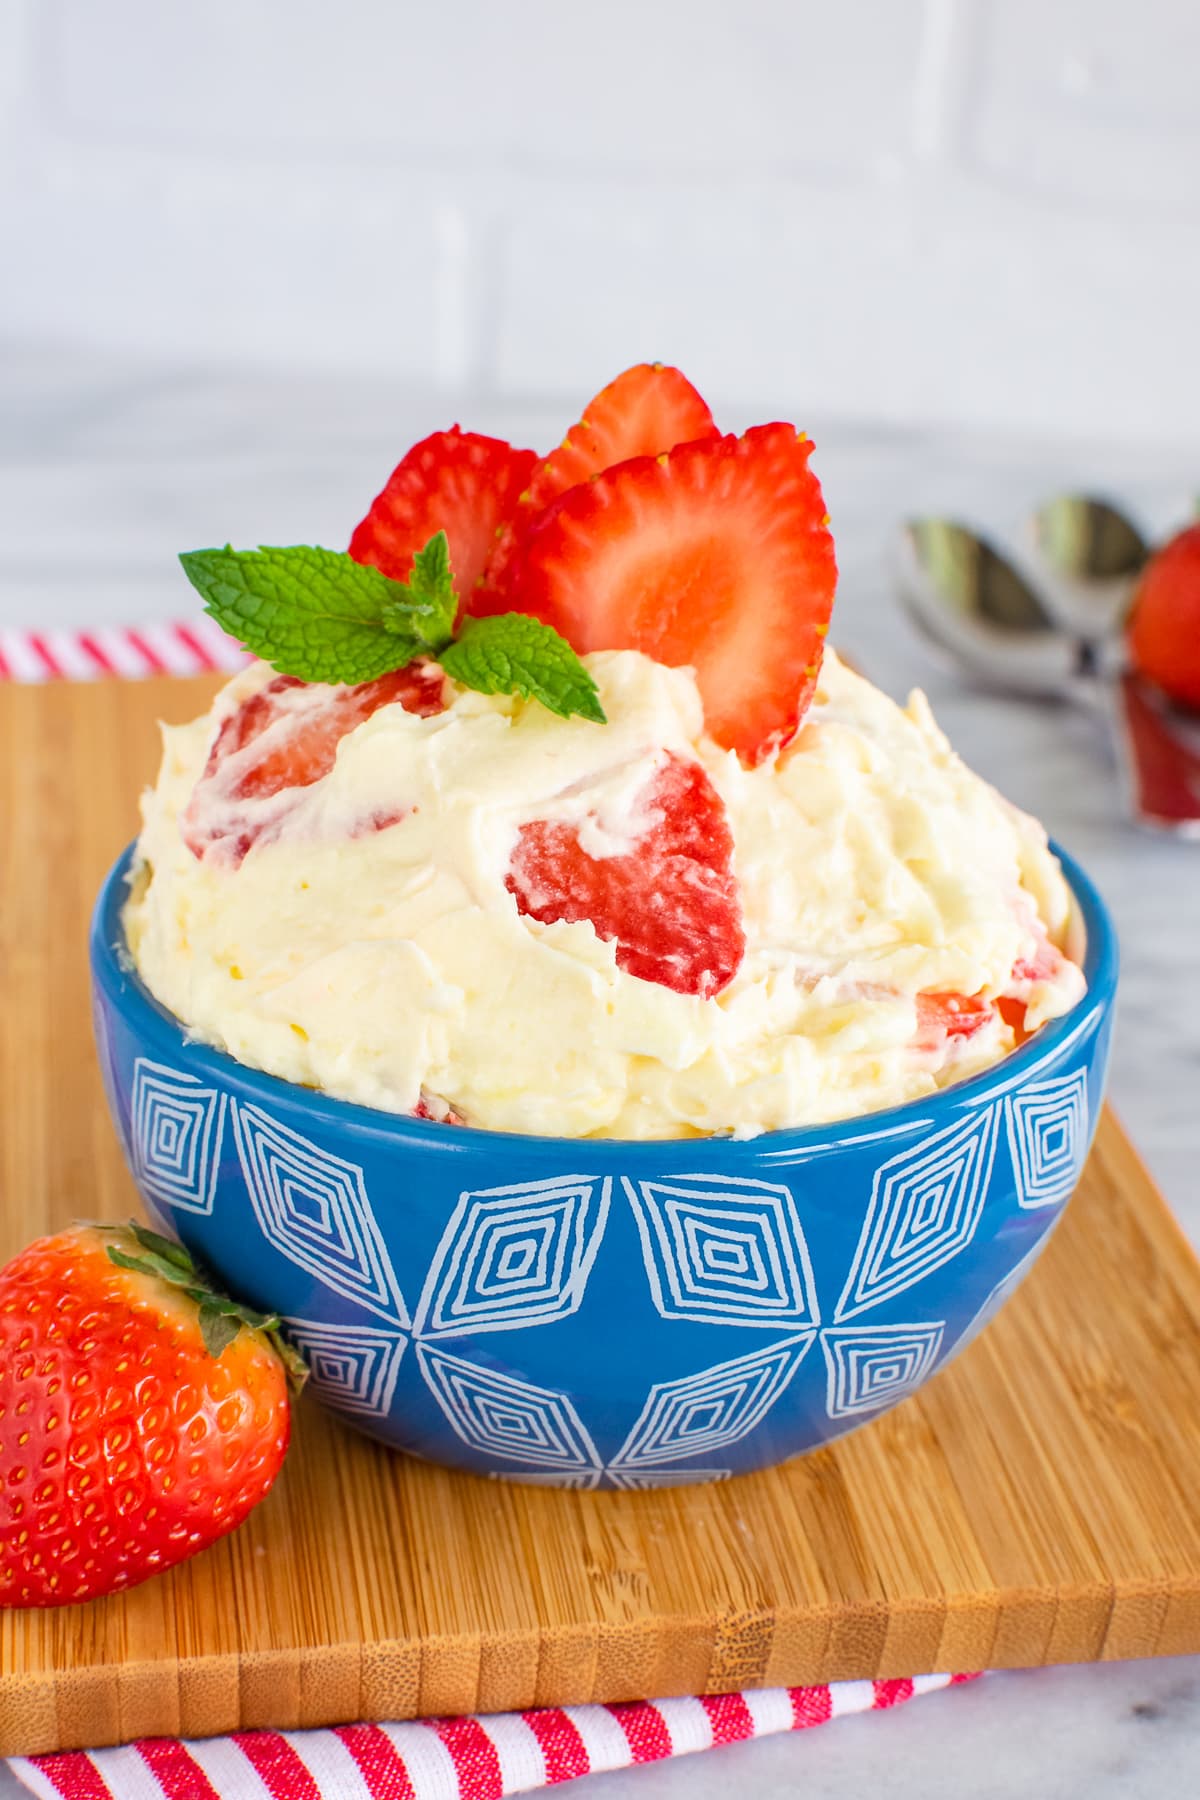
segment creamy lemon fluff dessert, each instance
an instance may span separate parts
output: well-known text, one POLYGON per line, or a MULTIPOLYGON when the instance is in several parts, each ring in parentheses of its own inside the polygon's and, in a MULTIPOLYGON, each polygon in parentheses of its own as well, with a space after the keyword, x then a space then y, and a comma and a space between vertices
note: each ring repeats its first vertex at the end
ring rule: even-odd
POLYGON ((1043 830, 959 762, 918 693, 901 709, 824 647, 836 581, 832 542, 806 439, 782 423, 726 438, 678 370, 633 368, 597 396, 561 447, 545 460, 457 429, 422 442, 400 464, 342 555, 313 549, 196 552, 183 562, 214 616, 260 654, 192 724, 166 729, 161 773, 146 797, 125 924, 129 949, 147 986, 195 1035, 259 1069, 369 1106, 511 1132, 635 1138, 753 1133, 859 1115, 919 1097, 989 1066, 1083 995, 1083 975, 1067 953, 1071 898, 1043 830))

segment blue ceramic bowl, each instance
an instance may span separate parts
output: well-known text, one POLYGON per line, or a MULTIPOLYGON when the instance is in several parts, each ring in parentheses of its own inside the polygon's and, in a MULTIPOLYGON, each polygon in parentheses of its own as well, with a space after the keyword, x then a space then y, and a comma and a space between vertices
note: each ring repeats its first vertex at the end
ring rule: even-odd
POLYGON ((1063 857, 1087 934, 1086 999, 990 1072, 915 1104, 824 1127, 780 1131, 750 1140, 588 1141, 509 1135, 425 1122, 355 1106, 259 1073, 195 1041, 140 983, 122 943, 128 852, 113 869, 98 899, 91 940, 96 1038, 112 1114, 145 1206, 249 1303, 284 1315, 325 1402, 372 1436, 426 1459, 517 1482, 634 1489, 714 1480, 793 1458, 869 1420, 914 1392, 992 1316, 1032 1265, 1075 1187, 1101 1104, 1118 967, 1113 927, 1084 872, 1063 857))

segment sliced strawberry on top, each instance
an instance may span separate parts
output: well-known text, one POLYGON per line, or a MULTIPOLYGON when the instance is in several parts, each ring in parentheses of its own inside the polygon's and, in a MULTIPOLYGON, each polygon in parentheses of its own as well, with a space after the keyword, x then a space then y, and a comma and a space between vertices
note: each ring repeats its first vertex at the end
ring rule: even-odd
POLYGON ((534 452, 515 449, 504 441, 454 428, 427 437, 407 452, 351 537, 349 554, 359 562, 373 565, 395 580, 408 580, 414 556, 438 530, 446 531, 451 567, 460 599, 473 592, 495 543, 497 531, 510 516, 538 460, 534 452))
MULTIPOLYGON (((443 677, 432 665, 416 662, 364 684, 336 687, 279 675, 249 697, 223 723, 181 821, 184 840, 197 858, 219 843, 221 860, 238 866, 254 843, 277 838, 296 795, 332 771, 340 741, 381 707, 394 702, 423 717, 444 710, 443 677)), ((373 829, 398 821, 395 812, 372 820, 373 829)))
POLYGON ((746 948, 740 902, 732 867, 733 842, 724 806, 701 765, 670 755, 652 779, 642 801, 648 823, 633 852, 594 858, 583 849, 578 828, 566 822, 540 821, 523 825, 505 882, 521 913, 545 923, 590 921, 600 938, 616 942, 616 962, 625 972, 685 994, 706 997, 719 993, 735 976, 746 948))
POLYGON ((661 364, 639 364, 623 372, 595 396, 560 445, 538 464, 508 523, 502 527, 481 584, 469 606, 476 615, 510 610, 510 592, 516 584, 520 548, 535 517, 562 493, 614 465, 643 455, 657 455, 681 443, 719 435, 706 402, 679 369, 661 364))
POLYGON ((679 445, 667 454, 629 461, 564 494, 534 522, 521 556, 520 583, 512 604, 554 626, 580 654, 606 649, 637 649, 665 664, 694 666, 710 735, 754 765, 794 737, 815 689, 836 586, 836 563, 821 489, 808 464, 812 446, 788 424, 774 423, 731 436, 679 445))

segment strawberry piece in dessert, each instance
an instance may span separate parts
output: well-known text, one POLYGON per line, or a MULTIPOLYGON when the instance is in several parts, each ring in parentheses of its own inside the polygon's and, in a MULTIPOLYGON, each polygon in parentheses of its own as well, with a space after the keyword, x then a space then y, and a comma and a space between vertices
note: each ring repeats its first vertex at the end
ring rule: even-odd
POLYGON ((540 821, 524 825, 505 881, 521 913, 545 923, 590 921, 600 938, 616 942, 616 964, 625 972, 684 994, 709 997, 722 992, 736 973, 746 949, 740 902, 732 869, 733 841, 723 803, 701 766, 669 754, 641 800, 649 823, 630 853, 595 858, 583 848, 578 827, 564 822, 540 821))
POLYGON ((1002 1020, 1014 1031, 1015 1047, 1020 1047, 1032 1034, 1027 1027, 1027 1016, 1028 1010, 1026 1002, 1009 995, 1001 995, 996 1002, 996 1009, 1002 1020))
MULTIPOLYGON (((332 771, 341 739, 385 704, 397 703, 416 715, 430 716, 444 709, 444 679, 434 665, 416 662, 358 686, 327 686, 280 674, 251 696, 224 721, 180 824, 186 844, 198 858, 219 845, 218 859, 237 867, 254 843, 277 838, 296 795, 332 771)), ((403 811, 390 811, 367 820, 362 830, 377 830, 400 821, 403 811)))
POLYGON ((1046 935, 1043 923, 1028 907, 1020 909, 1035 940, 1034 949, 1014 962, 1008 987, 995 1001, 978 994, 971 996, 953 992, 923 992, 916 997, 918 1028, 914 1046, 922 1050, 942 1050, 952 1040, 970 1039, 996 1014, 1013 1029, 1018 1047, 1031 1035, 1026 1023, 1028 1006, 1036 986, 1059 981, 1067 959, 1046 935))
POLYGON ((1014 963, 1008 988, 996 1003, 1001 1016, 1013 1029, 1018 1046, 1032 1035, 1027 1024, 1027 1012, 1036 987, 1046 983, 1054 984, 1059 981, 1068 959, 1047 937, 1043 923, 1030 909, 1021 909, 1035 938, 1035 947, 1029 954, 1018 958, 1014 963))
POLYGON ((461 1126, 465 1124, 465 1120, 451 1107, 422 1094, 413 1110, 412 1117, 431 1122, 461 1126))
POLYGON ((819 482, 808 467, 812 444, 787 424, 773 423, 733 436, 682 444, 664 454, 633 459, 564 494, 534 521, 524 548, 514 605, 553 626, 579 652, 634 648, 667 665, 694 667, 711 737, 753 766, 793 739, 815 690, 836 584, 834 548, 819 482))
POLYGON ((706 402, 679 369, 661 364, 641 364, 628 369, 596 395, 559 446, 537 466, 510 519, 502 526, 482 582, 470 598, 469 609, 479 616, 514 609, 513 594, 519 586, 519 554, 533 520, 562 493, 614 465, 639 456, 657 455, 685 442, 718 435, 706 402))
POLYGON ((1062 952, 1045 937, 1040 920, 1036 922, 1042 934, 1036 948, 1031 956, 1018 958, 1012 967, 1012 987, 1017 991, 1026 990, 1035 983, 1054 982, 1058 979, 1067 960, 1062 952))
POLYGON ((496 542, 496 534, 513 511, 538 459, 534 452, 515 449, 502 440, 460 430, 457 426, 424 439, 405 454, 351 537, 349 552, 356 561, 373 565, 393 579, 408 581, 414 556, 438 530, 446 531, 451 569, 460 598, 473 592, 496 542))
POLYGON ((967 1040, 983 1028, 994 1015, 995 1009, 993 1003, 981 995, 970 996, 955 992, 926 992, 916 995, 917 1025, 916 1047, 922 1050, 942 1050, 950 1040, 967 1040))

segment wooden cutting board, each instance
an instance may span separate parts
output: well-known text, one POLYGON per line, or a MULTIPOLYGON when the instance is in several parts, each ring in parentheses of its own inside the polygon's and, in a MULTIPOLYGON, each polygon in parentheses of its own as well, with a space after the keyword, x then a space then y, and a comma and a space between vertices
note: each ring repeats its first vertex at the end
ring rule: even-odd
MULTIPOLYGON (((827 1680, 1200 1651, 1200 1269, 1119 1126, 1107 1115, 1078 1194, 1041 1264, 999 1320, 951 1368, 900 1409, 828 1449, 785 1468, 715 1487, 639 1494, 565 1493, 505 1486, 419 1465, 371 1445, 304 1403, 294 1451, 272 1496, 231 1540, 131 1593, 83 1608, 0 1614, 0 1753, 102 1745, 150 1734, 206 1735, 254 1725, 284 1727, 827 1680)), ((135 1198, 106 1115, 88 1024, 84 934, 91 900, 105 867, 136 828, 136 796, 157 765, 156 718, 185 719, 208 701, 209 681, 0 689, 0 1257, 76 1216, 128 1216, 135 1198)))

